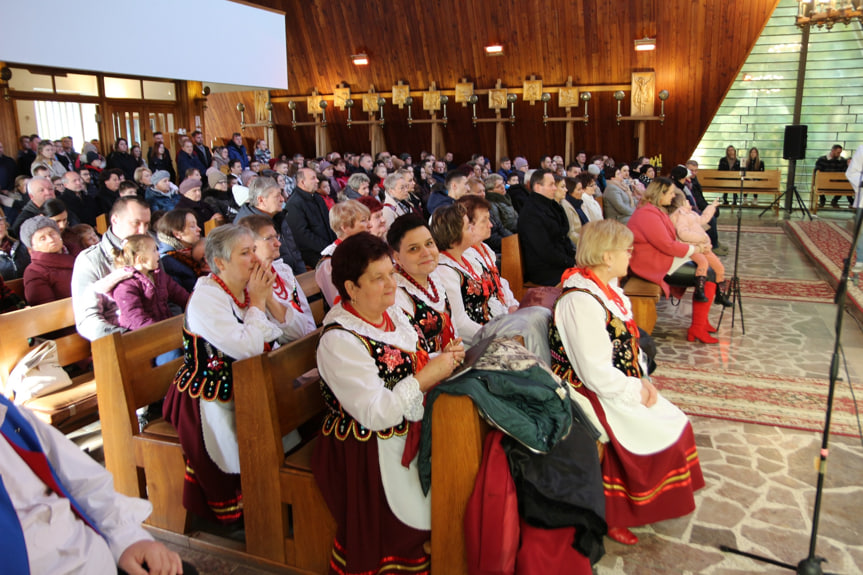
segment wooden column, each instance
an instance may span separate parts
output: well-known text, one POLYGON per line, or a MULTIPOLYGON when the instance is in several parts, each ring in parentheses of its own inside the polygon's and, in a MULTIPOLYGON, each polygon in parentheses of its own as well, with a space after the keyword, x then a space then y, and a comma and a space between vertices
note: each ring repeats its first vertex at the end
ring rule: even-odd
MULTIPOLYGON (((574 126, 572 121, 567 121, 565 124, 565 147, 564 162, 567 166, 574 160, 574 126)), ((568 120, 572 118, 571 109, 567 107, 566 113, 566 117, 568 120)))
MULTIPOLYGON (((316 157, 324 157, 330 150, 327 126, 317 125, 316 124, 315 129, 316 157)), ((271 129, 267 131, 273 131, 271 129)))
MULTIPOLYGON (((495 150, 496 158, 496 165, 499 165, 501 157, 508 156, 508 150, 505 126, 503 122, 501 122, 496 124, 495 150)), ((497 113, 498 117, 500 117, 500 112, 497 113)))
MULTIPOLYGON (((375 121, 369 125, 369 136, 371 147, 371 156, 376 156, 379 152, 386 151, 386 146, 382 128, 379 123, 375 121)), ((370 120, 374 120, 374 115, 370 113, 370 120)))
MULTIPOLYGON (((18 145, 18 126, 17 117, 15 109, 15 101, 11 98, 7 101, 0 92, 0 142, 3 143, 6 155, 14 159, 17 157, 18 145)), ((7 64, 0 62, 0 69, 7 64)))
MULTIPOLYGON (((431 153, 440 159, 445 153, 445 149, 442 124, 437 123, 431 123, 431 153)), ((436 119, 437 117, 436 113, 432 114, 432 119, 436 119)))

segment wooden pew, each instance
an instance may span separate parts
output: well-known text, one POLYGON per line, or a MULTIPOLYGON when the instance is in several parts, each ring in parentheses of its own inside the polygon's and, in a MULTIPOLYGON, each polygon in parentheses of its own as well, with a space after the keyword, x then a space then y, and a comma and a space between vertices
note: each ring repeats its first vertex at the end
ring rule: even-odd
POLYGON ((3 283, 14 293, 19 296, 23 300, 25 300, 24 290, 23 279, 19 278, 19 279, 10 280, 3 283))
POLYGON ((275 351, 233 363, 234 379, 243 384, 235 386, 234 397, 242 479, 247 552, 310 573, 326 573, 336 526, 320 493, 311 471, 311 457, 314 446, 314 439, 285 458, 282 446, 282 437, 305 423, 315 420, 325 409, 316 368, 316 350, 320 329, 275 351))
POLYGON ((96 218, 96 229, 97 233, 101 236, 107 231, 108 227, 108 222, 106 214, 99 214, 96 218))
POLYGON ((307 298, 314 317, 316 326, 321 326, 326 312, 325 300, 322 292, 315 279, 315 270, 311 270, 297 276, 297 281, 307 298))
POLYGON ((655 326, 657 319, 656 305, 662 295, 662 289, 659 285, 635 276, 628 276, 623 284, 624 292, 630 300, 632 305, 633 316, 637 325, 647 333, 651 334, 655 326))
POLYGON ((188 516, 182 502, 185 461, 175 428, 163 419, 152 421, 141 431, 135 410, 164 398, 182 360, 178 358, 154 368, 151 361, 160 354, 182 347, 182 314, 139 330, 108 335, 93 342, 93 355, 98 387, 98 400, 101 417, 106 468, 113 474, 116 490, 125 495, 149 499, 154 510, 147 521, 150 525, 183 534, 188 528, 188 516))
MULTIPOLYGON (((314 421, 324 408, 318 383, 315 353, 319 330, 271 353, 236 362, 233 367, 235 379, 245 383, 235 389, 236 420, 243 484, 246 548, 248 553, 290 566, 305 573, 326 573, 335 526, 311 472, 310 463, 314 439, 285 458, 281 437, 306 422, 314 421)), ((436 402, 433 415, 432 448, 432 575, 468 575, 463 530, 464 514, 482 458, 482 445, 487 426, 479 417, 470 398, 443 395, 436 402)))
POLYGON ((533 287, 538 287, 536 284, 524 281, 524 269, 522 259, 522 254, 518 238, 518 234, 514 234, 502 238, 501 248, 502 252, 501 263, 501 277, 507 280, 515 298, 520 301, 524 295, 526 289, 533 287))
MULTIPOLYGON (((706 193, 740 193, 741 183, 741 177, 739 171, 727 171, 699 169, 697 175, 699 181, 702 187, 702 191, 706 193)), ((756 171, 747 171, 743 180, 743 187, 742 192, 746 194, 772 195, 771 202, 782 193, 780 189, 780 171, 777 169, 760 172, 756 171)), ((774 212, 778 213, 779 205, 774 206, 774 212)))
POLYGON ((818 212, 820 195, 843 196, 855 196, 854 191, 844 172, 826 172, 820 171, 814 173, 812 183, 810 197, 810 209, 813 214, 818 212))
MULTIPOLYGON (((31 339, 64 329, 71 332, 52 338, 57 342, 59 362, 64 367, 89 361, 91 353, 90 342, 74 331, 75 324, 71 298, 61 300, 0 315, 0 378, 5 386, 12 368, 31 350, 31 339)), ((96 392, 96 380, 92 371, 86 371, 72 379, 72 385, 42 397, 31 400, 26 404, 39 418, 65 432, 73 430, 98 419, 96 392)))

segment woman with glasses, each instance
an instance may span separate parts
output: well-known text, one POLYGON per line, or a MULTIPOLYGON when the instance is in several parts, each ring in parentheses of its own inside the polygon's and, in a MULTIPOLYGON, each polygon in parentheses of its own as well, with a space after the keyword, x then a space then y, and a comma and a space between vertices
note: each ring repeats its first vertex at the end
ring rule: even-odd
POLYGON ((576 258, 577 265, 563 274, 563 292, 556 302, 549 337, 553 371, 590 401, 608 437, 602 469, 609 537, 623 544, 634 545, 639 539, 627 529, 686 515, 695 509, 694 491, 704 486, 692 429, 686 415, 659 394, 647 375, 646 357, 639 346, 639 333, 629 300, 618 285, 618 278, 626 275, 633 249, 633 233, 614 219, 588 223, 582 227, 576 258))

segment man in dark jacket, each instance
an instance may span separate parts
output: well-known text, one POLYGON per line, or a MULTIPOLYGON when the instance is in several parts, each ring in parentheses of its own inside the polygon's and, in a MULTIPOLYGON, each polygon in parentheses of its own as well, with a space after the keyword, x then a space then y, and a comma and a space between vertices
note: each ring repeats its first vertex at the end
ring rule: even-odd
POLYGON ((250 164, 249 157, 243 142, 242 135, 239 133, 234 133, 231 140, 227 145, 228 152, 230 160, 240 160, 243 169, 248 169, 250 164))
POLYGON ((295 276, 306 272, 306 267, 291 230, 287 222, 281 191, 275 179, 267 177, 256 177, 249 186, 249 200, 241 206, 234 221, 239 222, 243 217, 254 215, 264 215, 273 219, 274 228, 279 235, 280 246, 279 251, 282 259, 292 270, 295 276))
POLYGON ((212 154, 209 148, 204 144, 203 133, 199 130, 195 130, 191 135, 194 146, 194 152, 205 168, 205 170, 201 172, 203 176, 206 171, 212 164, 212 154))
POLYGON ((120 169, 124 175, 126 180, 133 181, 135 169, 138 167, 138 162, 132 155, 128 153, 128 143, 125 138, 119 138, 115 145, 115 150, 109 154, 106 160, 106 166, 110 169, 120 169))
POLYGON ((202 178, 206 172, 206 168, 199 158, 195 153, 194 144, 190 138, 183 142, 181 150, 177 154, 177 169, 178 177, 181 182, 186 178, 187 171, 191 169, 197 169, 202 178))
POLYGON ((575 264, 575 250, 568 236, 569 227, 567 217, 563 207, 554 199, 557 188, 551 171, 544 169, 537 169, 530 178, 530 194, 518 217, 518 230, 525 271, 525 281, 547 286, 554 286, 560 283, 563 272, 575 264))
POLYGON ((19 234, 20 228, 24 221, 41 214, 41 206, 49 199, 55 198, 55 192, 54 187, 50 179, 43 177, 34 177, 27 183, 27 189, 29 200, 24 206, 15 221, 11 227, 12 234, 17 237, 19 234))
POLYGON ((60 197, 69 211, 76 216, 80 222, 96 227, 96 217, 100 213, 95 198, 87 194, 86 186, 80 174, 74 171, 67 171, 62 178, 64 189, 60 197))
POLYGON ((336 240, 336 236, 329 224, 328 208, 322 197, 316 193, 318 178, 313 169, 303 168, 297 172, 297 182, 294 192, 288 200, 287 205, 287 221, 304 261, 307 266, 314 268, 319 260, 323 249, 336 240))
POLYGON ((452 204, 466 193, 467 189, 467 178, 464 173, 458 170, 452 170, 446 174, 445 189, 440 189, 437 183, 433 189, 428 200, 427 205, 429 213, 433 214, 436 209, 442 206, 447 206, 452 204))

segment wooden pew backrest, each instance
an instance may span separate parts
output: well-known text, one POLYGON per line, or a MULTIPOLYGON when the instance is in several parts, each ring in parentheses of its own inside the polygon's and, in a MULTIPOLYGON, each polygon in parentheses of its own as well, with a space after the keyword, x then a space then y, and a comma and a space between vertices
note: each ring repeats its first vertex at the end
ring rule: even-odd
POLYGON ((326 312, 325 301, 323 294, 315 279, 315 271, 311 270, 297 276, 297 280, 308 300, 316 325, 321 326, 326 312))
POLYGON ((853 188, 847 179, 844 172, 826 172, 820 171, 813 174, 812 190, 810 196, 811 212, 816 213, 818 209, 819 195, 843 196, 853 196, 854 192, 853 188))
POLYGON ((317 417, 325 409, 316 368, 316 350, 320 329, 272 352, 237 362, 233 366, 235 380, 244 383, 235 387, 236 424, 242 474, 246 539, 246 550, 251 554, 314 573, 326 573, 335 526, 309 467, 313 441, 285 458, 281 437, 317 417))
POLYGON ((4 282, 7 288, 8 288, 22 299, 25 299, 24 291, 23 278, 11 280, 4 282))
POLYGON ((155 508, 147 523, 182 534, 188 526, 188 517, 182 505, 182 494, 185 463, 175 428, 163 420, 159 420, 140 430, 136 410, 164 398, 182 360, 178 358, 157 367, 153 367, 153 358, 182 346, 182 314, 138 330, 106 336, 92 343, 95 372, 99 381, 98 392, 106 468, 114 475, 115 489, 128 496, 148 498, 155 508))
MULTIPOLYGON (((73 332, 51 338, 57 343, 59 364, 65 367, 89 360, 91 353, 90 342, 74 331, 75 324, 71 298, 61 300, 0 315, 0 378, 5 386, 10 373, 17 363, 30 351, 32 339, 65 329, 73 332)), ((68 431, 95 420, 98 416, 96 398, 95 382, 92 371, 73 378, 73 385, 57 392, 34 400, 27 404, 40 418, 64 431, 68 431)))

